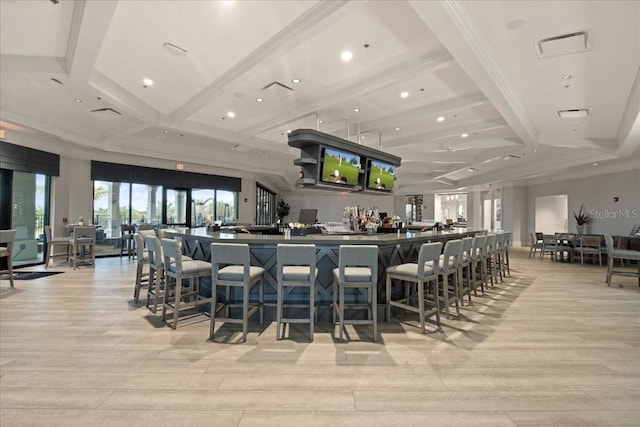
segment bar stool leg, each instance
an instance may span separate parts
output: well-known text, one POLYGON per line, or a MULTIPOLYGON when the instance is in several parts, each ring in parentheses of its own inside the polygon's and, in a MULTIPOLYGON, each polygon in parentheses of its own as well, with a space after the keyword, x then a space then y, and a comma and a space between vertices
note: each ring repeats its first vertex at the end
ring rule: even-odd
POLYGON ((377 342, 378 333, 377 328, 377 290, 375 286, 370 288, 370 292, 372 296, 372 310, 373 332, 373 342, 377 342))

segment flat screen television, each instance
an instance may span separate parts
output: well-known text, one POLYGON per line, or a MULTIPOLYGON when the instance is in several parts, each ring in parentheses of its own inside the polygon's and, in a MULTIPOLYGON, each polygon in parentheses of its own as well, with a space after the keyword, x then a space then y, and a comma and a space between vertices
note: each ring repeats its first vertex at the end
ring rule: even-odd
POLYGON ((368 170, 367 182, 366 189, 389 192, 393 191, 393 187, 395 179, 396 166, 375 160, 370 160, 368 170))
POLYGON ((303 224, 310 225, 314 224, 316 222, 317 216, 317 209, 301 209, 299 213, 299 215, 298 222, 303 224))
POLYGON ((322 152, 322 167, 320 181, 324 183, 328 183, 337 185, 354 186, 358 185, 359 180, 360 164, 361 159, 359 155, 344 151, 325 147, 322 152))

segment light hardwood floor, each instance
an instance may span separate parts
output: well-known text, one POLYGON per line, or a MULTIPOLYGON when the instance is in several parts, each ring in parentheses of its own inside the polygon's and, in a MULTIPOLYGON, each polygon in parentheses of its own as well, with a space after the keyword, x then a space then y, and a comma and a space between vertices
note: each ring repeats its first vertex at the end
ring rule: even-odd
POLYGON ((306 341, 307 326, 296 324, 289 340, 275 340, 275 324, 251 325, 247 343, 239 343, 240 326, 222 326, 214 343, 208 342, 208 321, 181 325, 175 331, 161 325, 158 316, 132 301, 135 263, 119 258, 99 259, 95 271, 84 267, 75 271, 64 266, 49 269, 65 273, 30 281, 16 281, 16 290, 9 290, 7 281, 0 282, 0 419, 1 427, 29 425, 132 425, 286 426, 471 425, 503 426, 554 425, 640 425, 640 289, 635 278, 614 276, 614 286, 606 287, 604 267, 527 259, 527 249, 512 250, 512 276, 462 309, 461 319, 445 320, 442 332, 420 335, 418 327, 397 322, 381 324, 379 343, 370 342, 371 328, 348 328, 349 343, 341 343, 332 337, 330 325, 318 325, 313 344, 306 341))

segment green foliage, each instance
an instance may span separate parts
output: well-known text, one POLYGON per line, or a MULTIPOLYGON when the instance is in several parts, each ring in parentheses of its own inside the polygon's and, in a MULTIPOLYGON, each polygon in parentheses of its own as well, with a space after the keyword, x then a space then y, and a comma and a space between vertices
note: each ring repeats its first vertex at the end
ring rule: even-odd
POLYGON ((277 217, 281 220, 285 217, 290 213, 290 205, 286 203, 283 199, 280 199, 278 203, 276 213, 277 211, 277 217))
POLYGON ((584 205, 581 205, 579 212, 577 214, 574 210, 573 213, 574 218, 576 221, 577 225, 584 225, 590 222, 591 222, 591 218, 586 212, 582 212, 584 211, 584 205))

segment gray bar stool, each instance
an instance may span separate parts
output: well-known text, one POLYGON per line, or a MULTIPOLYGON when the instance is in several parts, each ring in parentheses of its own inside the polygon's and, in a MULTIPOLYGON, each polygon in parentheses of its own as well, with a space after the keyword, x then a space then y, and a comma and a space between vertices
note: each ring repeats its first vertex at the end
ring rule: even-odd
POLYGON ((212 303, 210 333, 210 340, 213 341, 216 321, 242 324, 243 330, 242 341, 246 342, 249 317, 259 310, 261 325, 263 321, 264 297, 263 279, 265 272, 264 268, 250 265, 250 259, 249 244, 231 244, 211 243, 211 268, 210 273, 212 277, 212 303), (224 317, 217 317, 218 312, 231 307, 229 292, 232 287, 242 287, 242 319, 231 318, 229 310, 224 317), (259 302, 250 307, 249 297, 251 288, 257 284, 259 288, 259 302), (225 287, 227 291, 227 300, 221 303, 218 302, 217 287, 225 287))
POLYGON ((278 285, 277 294, 277 325, 276 338, 281 340, 281 323, 310 323, 310 329, 309 338, 313 342, 314 328, 314 320, 316 312, 315 299, 316 290, 315 286, 317 277, 316 262, 316 248, 315 244, 277 244, 277 281, 278 285), (309 315, 308 319, 300 318, 284 317, 284 299, 285 291, 287 287, 293 288, 300 287, 309 289, 309 305, 291 304, 285 304, 289 307, 309 307, 309 315))
POLYGON ((163 255, 163 260, 165 279, 162 319, 165 322, 167 309, 173 309, 173 319, 172 328, 176 329, 178 323, 180 311, 190 308, 196 307, 203 304, 209 304, 212 299, 200 295, 199 288, 201 278, 210 276, 211 263, 200 260, 183 260, 179 241, 168 239, 162 239, 161 244, 163 255), (190 285, 187 292, 183 292, 183 279, 189 279, 190 285))
POLYGON ((335 325, 336 315, 338 316, 340 340, 343 341, 344 324, 373 324, 373 341, 377 341, 377 293, 378 271, 378 246, 372 245, 339 245, 339 267, 333 270, 333 321, 335 325), (363 289, 367 291, 367 302, 366 306, 368 313, 367 320, 345 320, 344 315, 345 308, 355 308, 355 304, 345 307, 345 289, 363 289))
POLYGON ((471 252, 474 238, 470 237, 461 238, 462 243, 460 249, 458 264, 459 276, 459 296, 461 305, 464 305, 464 295, 467 294, 469 301, 469 306, 471 303, 471 292, 473 288, 471 282, 471 252), (465 269, 467 273, 465 281, 465 269))
POLYGON ((387 276, 386 281, 386 321, 390 322, 391 310, 392 306, 415 312, 419 314, 420 325, 423 335, 425 332, 425 302, 434 307, 431 313, 435 313, 438 329, 440 328, 440 314, 438 285, 439 263, 439 259, 442 248, 442 242, 421 244, 417 263, 406 263, 387 268, 386 272, 387 276), (393 279, 415 283, 417 288, 417 307, 409 303, 416 297, 411 297, 408 291, 402 299, 392 300, 392 291, 391 287, 393 279), (433 282, 433 287, 428 286, 433 282), (432 299, 428 298, 430 295, 432 299))
MULTIPOLYGON (((161 243, 160 239, 153 233, 144 236, 147 249, 147 253, 149 265, 149 275, 146 305, 153 313, 157 313, 157 308, 163 293, 165 281, 164 272, 164 264, 161 243), (151 298, 153 295, 153 307, 151 307, 151 298)), ((182 261, 190 261, 193 259, 185 255, 181 256, 182 261)))
POLYGON ((486 279, 486 273, 483 262, 482 255, 484 249, 486 245, 486 240, 487 236, 483 235, 477 235, 473 238, 473 242, 471 252, 471 259, 472 287, 474 292, 474 296, 477 296, 477 287, 481 286, 482 295, 484 295, 484 286, 486 279), (478 274, 480 275, 479 280, 478 279, 478 274))
POLYGON ((137 305, 139 299, 139 295, 144 281, 148 286, 149 274, 149 262, 148 253, 145 247, 144 239, 141 234, 135 233, 133 237, 134 238, 136 255, 136 275, 134 291, 134 300, 137 305))
POLYGON ((13 249, 16 233, 16 229, 11 229, 9 230, 0 230, 0 258, 5 257, 7 260, 7 270, 0 270, 0 275, 5 272, 9 274, 10 287, 13 288, 14 287, 13 266, 12 257, 13 259, 13 249))
POLYGON ((450 318, 450 302, 453 297, 454 303, 455 301, 456 312, 459 316, 459 302, 458 277, 458 265, 460 250, 462 243, 459 239, 456 240, 450 240, 446 242, 443 255, 440 256, 439 265, 440 269, 439 274, 442 279, 442 295, 445 311, 447 318, 450 318), (449 281, 449 276, 452 276, 453 282, 451 287, 449 281))

